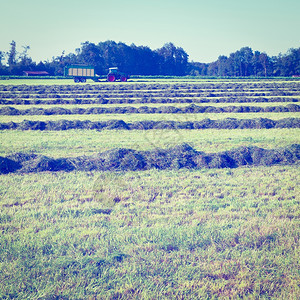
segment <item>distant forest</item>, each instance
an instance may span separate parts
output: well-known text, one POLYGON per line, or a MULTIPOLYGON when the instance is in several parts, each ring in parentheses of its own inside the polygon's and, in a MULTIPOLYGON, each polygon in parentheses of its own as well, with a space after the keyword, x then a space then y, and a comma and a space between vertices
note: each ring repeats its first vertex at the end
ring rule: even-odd
POLYGON ((32 60, 28 54, 29 46, 23 46, 23 52, 17 52, 16 42, 12 41, 8 52, 0 51, 0 75, 23 75, 25 71, 47 71, 50 75, 57 76, 62 76, 64 73, 64 66, 72 64, 82 64, 94 66, 97 74, 102 75, 107 74, 108 68, 117 66, 122 71, 132 75, 154 75, 177 76, 191 75, 194 76, 244 76, 242 77, 253 76, 265 77, 274 76, 287 76, 300 75, 300 47, 296 49, 292 48, 285 54, 281 54, 271 57, 264 52, 254 51, 249 47, 244 47, 228 56, 220 55, 218 60, 210 63, 190 62, 188 58, 189 56, 183 48, 177 47, 172 43, 167 43, 161 48, 153 50, 146 46, 126 45, 125 43, 110 41, 101 42, 97 44, 86 42, 82 43, 80 48, 76 49, 74 53, 65 54, 64 52, 59 56, 55 57, 50 61, 45 61, 37 63, 32 60))

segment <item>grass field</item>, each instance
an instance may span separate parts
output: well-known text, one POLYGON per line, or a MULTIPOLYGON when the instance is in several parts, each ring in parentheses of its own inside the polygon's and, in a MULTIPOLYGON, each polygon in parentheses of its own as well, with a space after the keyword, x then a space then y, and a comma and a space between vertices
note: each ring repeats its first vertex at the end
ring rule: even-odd
POLYGON ((165 148, 182 143, 189 143, 196 149, 200 151, 213 152, 228 150, 242 146, 248 146, 253 145, 264 148, 276 148, 299 143, 300 128, 292 129, 267 129, 205 130, 201 131, 195 130, 162 130, 142 131, 134 130, 130 131, 126 130, 106 130, 99 132, 91 130, 42 131, 13 131, 7 130, 0 132, 1 145, 0 146, 0 155, 10 154, 16 152, 35 152, 41 154, 57 157, 63 157, 85 155, 90 155, 110 149, 119 147, 140 150, 150 150, 156 147, 165 148))
POLYGON ((248 297, 266 299, 273 298, 296 299, 299 294, 299 203, 298 168, 291 166, 281 167, 226 170, 176 171, 150 171, 124 174, 119 178, 118 187, 121 191, 121 201, 115 205, 111 215, 101 214, 101 204, 93 198, 94 186, 98 179, 99 173, 72 173, 17 175, 1 176, 1 232, 1 296, 22 299, 38 298, 49 299, 57 297, 84 299, 96 297, 100 299, 113 299, 184 298, 191 299, 227 297, 237 298, 248 297))
MULTIPOLYGON (((118 172, 81 171, 63 172, 13 173, 0 175, 0 299, 300 299, 299 248, 299 215, 299 163, 291 165, 258 166, 220 169, 177 169, 118 172)), ((0 130, 0 157, 18 152, 35 153, 57 158, 87 156, 115 148, 126 148, 144 151, 187 143, 198 151, 219 152, 243 146, 258 146, 269 150, 299 143, 300 128, 266 129, 146 130, 68 130, 62 131, 0 130)), ((273 113, 158 114, 137 114, 0 116, 0 123, 26 119, 43 120, 79 119, 88 120, 120 119, 125 121, 150 120, 198 120, 203 118, 222 119, 227 117, 248 119, 261 117, 276 120, 284 118, 299 118, 299 112, 273 113)), ((226 91, 226 87, 252 89, 249 94, 279 86, 287 93, 296 93, 300 80, 197 80, 179 79, 150 81, 146 80, 134 80, 128 85, 140 90, 139 84, 147 84, 143 88, 169 90, 192 84, 194 89, 207 84, 226 91)), ((75 85, 69 80, 38 80, 26 81, 8 80, 0 83, 0 91, 9 87, 20 90, 33 88, 39 92, 43 85, 50 90, 54 85, 58 93, 66 88, 75 93, 89 85, 75 85)), ((103 85, 113 93, 118 93, 127 85, 100 83, 88 88, 94 89, 103 85)), ((285 106, 289 102, 247 102, 242 105, 285 106)), ((233 103, 201 103, 221 107, 241 104, 233 103)), ((84 104, 57 104, 53 107, 82 107, 84 104)), ((162 106, 156 103, 135 103, 136 106, 162 106)), ((183 106, 187 103, 167 103, 162 105, 183 106)), ((14 105, 19 109, 28 109, 28 105, 14 105)), ((125 104, 100 104, 105 107, 112 105, 118 107, 125 104)), ((43 103, 29 105, 36 108, 43 107, 43 103)), ((86 104, 93 107, 101 105, 91 104, 86 104)), ((7 91, 2 94, 14 95, 7 91)))

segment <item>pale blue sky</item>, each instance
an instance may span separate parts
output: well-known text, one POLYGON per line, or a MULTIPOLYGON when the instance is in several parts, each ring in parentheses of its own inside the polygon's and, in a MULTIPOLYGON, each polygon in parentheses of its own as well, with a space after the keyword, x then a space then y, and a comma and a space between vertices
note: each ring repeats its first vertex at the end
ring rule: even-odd
POLYGON ((95 43, 108 40, 120 41, 129 45, 133 43, 138 46, 143 45, 155 49, 162 47, 166 42, 173 42, 176 46, 181 47, 189 54, 190 61, 209 62, 215 61, 219 55, 228 55, 244 46, 249 46, 254 50, 264 51, 271 55, 277 55, 285 52, 290 48, 300 47, 300 0, 254 0, 250 1, 236 0, 146 0, 28 0, 0 0, 1 15, 0 20, 0 50, 8 51, 12 40, 16 41, 18 51, 22 52, 22 46, 30 45, 29 55, 36 61, 50 59, 61 54, 64 49, 66 53, 75 52, 82 42, 89 41, 95 43))

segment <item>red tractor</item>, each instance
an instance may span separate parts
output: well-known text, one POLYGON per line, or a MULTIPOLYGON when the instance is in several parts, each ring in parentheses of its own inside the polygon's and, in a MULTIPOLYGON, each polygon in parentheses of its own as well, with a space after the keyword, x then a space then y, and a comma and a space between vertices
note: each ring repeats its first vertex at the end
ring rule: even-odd
POLYGON ((126 74, 119 71, 117 66, 112 68, 109 68, 109 72, 107 76, 107 81, 109 82, 113 82, 117 80, 120 80, 122 82, 126 82, 129 77, 130 76, 126 74))

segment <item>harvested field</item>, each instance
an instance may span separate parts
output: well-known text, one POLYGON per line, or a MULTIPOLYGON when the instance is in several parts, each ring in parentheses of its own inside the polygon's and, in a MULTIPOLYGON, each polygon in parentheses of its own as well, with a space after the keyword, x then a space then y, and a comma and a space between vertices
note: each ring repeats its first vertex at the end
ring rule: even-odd
POLYGON ((15 86, 13 85, 4 85, 0 86, 0 104, 10 105, 17 104, 23 105, 36 104, 102 104, 125 103, 225 103, 268 102, 299 102, 300 98, 300 81, 271 82, 258 81, 254 83, 249 83, 245 82, 209 84, 204 82, 200 84, 191 83, 157 84, 141 84, 141 83, 121 85, 83 85, 79 86, 71 85, 30 85, 15 86))
POLYGON ((70 84, 66 81, 51 80, 11 81, 0 85, 0 258, 0 299, 181 299, 271 299, 298 299, 300 295, 299 280, 299 199, 300 125, 300 80, 260 80, 256 79, 200 80, 179 79, 150 81, 146 79, 123 83, 70 84))

